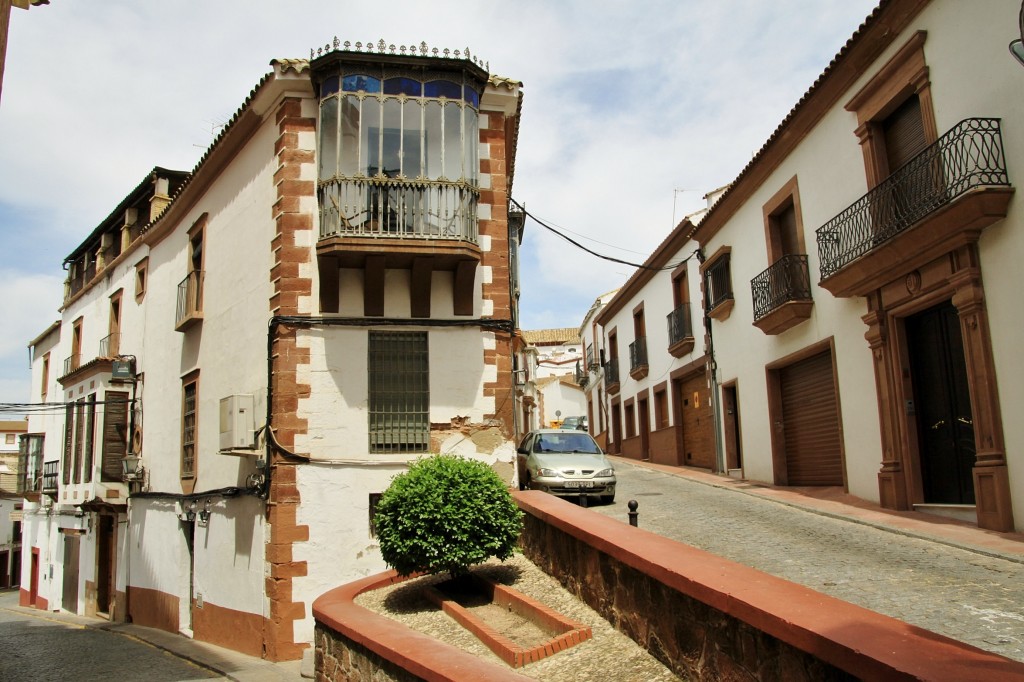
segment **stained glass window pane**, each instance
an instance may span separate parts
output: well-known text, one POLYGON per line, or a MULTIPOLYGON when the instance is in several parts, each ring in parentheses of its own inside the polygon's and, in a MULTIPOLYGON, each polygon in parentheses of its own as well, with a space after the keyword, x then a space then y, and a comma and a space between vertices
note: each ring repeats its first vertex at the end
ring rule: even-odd
POLYGON ((361 91, 369 93, 379 93, 381 89, 380 80, 366 75, 351 75, 344 77, 342 84, 342 90, 346 92, 357 92, 361 91))
POLYGON ((337 167, 338 121, 339 100, 335 97, 330 97, 322 102, 320 108, 320 134, 319 157, 319 179, 325 179, 330 178, 335 174, 337 167))
POLYGON ((436 80, 425 83, 424 88, 425 96, 430 97, 443 97, 460 100, 462 99, 462 86, 451 81, 443 80, 436 80))
POLYGON ((474 89, 467 85, 464 89, 464 100, 477 109, 479 108, 480 98, 480 94, 474 89))
POLYGON ((462 178, 462 128, 461 124, 462 104, 457 102, 448 102, 444 108, 444 176, 450 180, 458 180, 462 178))
POLYGON ((422 85, 420 81, 408 78, 399 77, 386 79, 383 84, 383 93, 389 95, 398 95, 402 94, 417 97, 421 96, 422 90, 422 85))
POLYGON ((340 117, 340 131, 341 135, 340 144, 339 173, 345 176, 355 175, 359 166, 358 162, 359 156, 360 101, 355 95, 347 95, 342 99, 340 117))
POLYGON ((321 85, 321 90, 320 94, 321 98, 326 97, 339 91, 339 76, 330 76, 321 85))

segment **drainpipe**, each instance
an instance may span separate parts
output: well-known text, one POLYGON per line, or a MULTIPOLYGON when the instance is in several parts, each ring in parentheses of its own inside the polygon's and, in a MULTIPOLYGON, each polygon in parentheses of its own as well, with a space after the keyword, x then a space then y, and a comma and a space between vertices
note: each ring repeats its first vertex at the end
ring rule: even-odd
MULTIPOLYGON (((714 351, 712 323, 707 304, 707 295, 704 291, 702 310, 703 310, 703 322, 707 337, 707 352, 709 359, 711 403, 715 437, 715 448, 717 473, 728 476, 725 459, 723 427, 721 421, 721 403, 717 373, 717 364, 714 351)), ((702 247, 697 249, 696 254, 699 264, 703 264, 705 260, 705 255, 702 247)))

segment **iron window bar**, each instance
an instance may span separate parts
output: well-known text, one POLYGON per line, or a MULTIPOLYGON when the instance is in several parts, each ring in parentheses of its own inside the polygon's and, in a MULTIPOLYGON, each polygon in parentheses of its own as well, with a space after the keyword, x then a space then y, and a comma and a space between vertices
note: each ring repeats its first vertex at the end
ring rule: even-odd
POLYGON ((609 359, 605 367, 605 381, 606 385, 613 385, 619 383, 619 375, 618 358, 609 359))
POLYGON ((894 172, 885 180, 825 224, 816 231, 822 281, 826 279, 851 262, 904 231, 935 211, 976 187, 1009 186, 999 118, 970 118, 960 122, 919 154, 894 172))

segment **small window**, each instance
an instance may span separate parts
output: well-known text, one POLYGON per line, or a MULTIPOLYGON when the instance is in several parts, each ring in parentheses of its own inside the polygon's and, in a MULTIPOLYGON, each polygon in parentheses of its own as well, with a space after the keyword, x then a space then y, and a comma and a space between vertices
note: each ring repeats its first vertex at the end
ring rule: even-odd
POLYGON ((429 361, 428 337, 426 332, 378 332, 370 331, 368 348, 369 451, 375 453, 427 452, 429 448, 429 361))
POLYGON ((198 376, 184 380, 182 391, 182 403, 181 472, 181 478, 194 478, 196 470, 196 459, 198 403, 198 376))
POLYGON ((46 402, 48 391, 50 367, 50 353, 48 352, 42 357, 41 381, 40 394, 41 398, 41 402, 46 402))
POLYGON ((5 443, 9 445, 14 444, 15 442, 15 434, 11 433, 5 435, 5 443))
POLYGON ((135 287, 135 298, 137 302, 141 302, 145 295, 147 286, 148 272, 148 258, 144 258, 140 262, 136 264, 135 287))
POLYGON ((371 538, 377 538, 377 531, 375 519, 378 506, 382 496, 382 493, 369 493, 369 529, 371 538))

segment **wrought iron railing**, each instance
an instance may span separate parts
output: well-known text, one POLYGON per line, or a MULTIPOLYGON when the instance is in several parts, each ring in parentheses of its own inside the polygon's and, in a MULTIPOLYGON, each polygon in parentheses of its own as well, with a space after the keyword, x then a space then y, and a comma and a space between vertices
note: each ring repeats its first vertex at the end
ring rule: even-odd
POLYGON ((198 316, 202 311, 203 287, 204 273, 200 271, 192 271, 178 284, 176 315, 176 326, 180 324, 187 319, 198 316))
POLYGON ((705 289, 705 310, 710 311, 726 301, 733 299, 733 294, 731 284, 730 264, 731 254, 725 254, 713 262, 704 273, 705 289))
POLYGON ((826 279, 844 266, 910 227, 931 213, 976 187, 1010 185, 1006 170, 999 118, 974 118, 963 120, 919 154, 894 172, 877 186, 816 231, 822 280, 826 279))
POLYGON ((58 488, 58 481, 60 470, 60 460, 52 460, 44 463, 42 483, 42 490, 45 492, 56 491, 58 488))
POLYGON ((608 360, 605 366, 605 384, 609 386, 614 385, 619 383, 619 375, 618 358, 613 358, 608 360))
POLYGON ((670 346, 680 342, 687 338, 693 338, 692 324, 689 304, 684 303, 667 315, 668 334, 670 346))
POLYGON ((345 236, 381 238, 445 239, 478 242, 477 208, 478 190, 464 183, 428 182, 411 182, 388 178, 368 178, 364 179, 334 180, 322 183, 318 192, 320 216, 320 237, 345 236))
POLYGON ((751 280, 751 289, 755 322, 787 302, 812 300, 807 255, 785 255, 764 271, 751 280))
POLYGON ((120 333, 112 333, 100 340, 98 357, 105 358, 114 357, 118 355, 119 351, 120 333))
POLYGON ((81 364, 81 353, 67 357, 64 361, 63 371, 62 375, 66 375, 78 369, 81 364))
POLYGON ((631 372, 637 369, 648 365, 648 359, 646 337, 641 337, 629 344, 630 370, 631 372))

